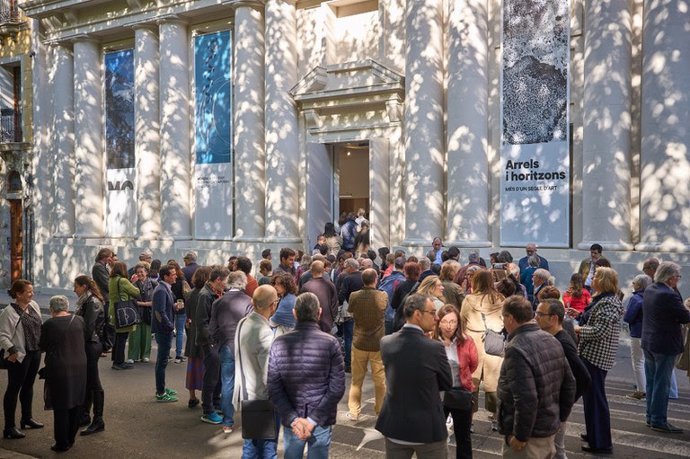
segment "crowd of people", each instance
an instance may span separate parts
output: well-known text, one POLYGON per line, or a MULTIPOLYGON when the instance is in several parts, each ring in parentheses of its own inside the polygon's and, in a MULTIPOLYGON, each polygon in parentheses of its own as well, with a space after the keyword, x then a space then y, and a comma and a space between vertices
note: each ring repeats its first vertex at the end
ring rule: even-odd
POLYGON ((185 386, 190 410, 201 406, 200 420, 232 434, 241 409, 247 401, 270 400, 274 409, 272 433, 243 441, 243 457, 277 458, 277 440, 282 425, 285 458, 327 457, 339 401, 348 389, 346 422, 359 422, 362 415, 362 386, 370 367, 374 389, 376 429, 384 435, 387 457, 447 458, 448 425, 452 425, 459 459, 472 457, 472 421, 482 389, 491 428, 505 437, 503 457, 564 457, 566 423, 574 403, 582 396, 586 423, 582 451, 607 455, 613 452, 605 379, 615 360, 623 318, 630 326, 635 389, 628 397, 646 401, 646 424, 664 434, 681 431, 667 421, 667 402, 674 390, 673 369, 677 355, 685 350, 681 326, 690 322, 690 313, 676 288, 681 277, 679 265, 650 258, 632 284, 633 293, 625 310, 617 272, 602 255, 603 248, 595 243, 563 293, 556 288, 546 259, 537 254, 537 244, 527 244, 525 257, 515 263, 509 250, 491 254, 488 263, 473 251, 462 265, 458 247, 445 248, 437 237, 424 257, 408 256, 403 250, 370 249, 367 222, 363 215, 350 214, 337 227, 329 222, 310 255, 284 247, 275 263, 268 248, 256 265, 246 255, 230 256, 226 265, 199 266, 195 251, 185 254, 182 267, 173 259, 164 264, 146 250, 130 270, 109 247, 98 251, 90 276, 80 275, 74 281, 75 313, 70 315, 67 297, 55 295, 49 303, 51 318, 43 323, 28 280, 15 281, 9 291, 14 302, 0 313, 0 342, 8 372, 8 385, 4 398, 4 439, 21 439, 25 430, 44 427, 32 414, 33 385, 37 374, 46 380, 46 406, 53 408, 55 420, 55 451, 69 451, 81 426, 81 436, 103 431, 105 394, 98 372, 99 359, 110 355, 113 370, 121 371, 151 361, 152 336, 157 344, 154 399, 162 403, 177 402, 180 395, 166 384, 167 363, 186 364, 185 386), (123 326, 117 316, 121 302, 135 302, 137 321, 123 326), (18 397, 21 404, 20 429, 14 424, 18 397), (44 369, 39 370, 42 352, 46 353, 44 369), (346 373, 352 373, 346 389, 346 373))

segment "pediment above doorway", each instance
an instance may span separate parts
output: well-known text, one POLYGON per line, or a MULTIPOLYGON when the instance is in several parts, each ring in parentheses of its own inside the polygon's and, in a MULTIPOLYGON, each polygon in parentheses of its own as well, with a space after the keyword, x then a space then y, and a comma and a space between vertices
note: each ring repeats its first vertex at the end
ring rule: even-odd
POLYGON ((321 129, 336 117, 342 122, 371 123, 401 123, 405 90, 404 76, 380 63, 372 59, 364 60, 326 66, 317 66, 304 76, 292 89, 290 93, 304 114, 308 129, 321 129))

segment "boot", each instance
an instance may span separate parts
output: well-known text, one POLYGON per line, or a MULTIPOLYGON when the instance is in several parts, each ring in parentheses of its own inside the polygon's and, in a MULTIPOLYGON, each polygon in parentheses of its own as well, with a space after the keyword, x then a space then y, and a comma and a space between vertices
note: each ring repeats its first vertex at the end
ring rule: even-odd
POLYGON ((93 419, 90 425, 79 434, 83 436, 89 435, 95 433, 104 431, 105 427, 103 419, 104 395, 104 391, 93 391, 93 408, 94 414, 93 419))
POLYGON ((92 391, 88 390, 87 389, 84 404, 79 426, 84 427, 88 426, 91 422, 91 418, 90 415, 92 403, 93 395, 92 391))

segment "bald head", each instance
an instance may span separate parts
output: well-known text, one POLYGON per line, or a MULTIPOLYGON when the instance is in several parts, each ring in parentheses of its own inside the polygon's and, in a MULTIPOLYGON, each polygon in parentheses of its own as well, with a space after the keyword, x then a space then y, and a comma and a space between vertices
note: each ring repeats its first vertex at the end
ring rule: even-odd
POLYGON ((253 294, 252 301, 255 311, 262 315, 266 316, 266 312, 270 316, 278 300, 278 295, 276 289, 270 285, 262 285, 255 289, 253 294))
POLYGON ((359 268, 363 270, 369 269, 373 267, 373 262, 371 259, 367 258, 360 258, 359 263, 359 268))
POLYGON ((368 268, 369 269, 365 269, 362 273, 362 279, 365 286, 370 287, 375 287, 378 279, 378 275, 376 271, 374 269, 368 268))

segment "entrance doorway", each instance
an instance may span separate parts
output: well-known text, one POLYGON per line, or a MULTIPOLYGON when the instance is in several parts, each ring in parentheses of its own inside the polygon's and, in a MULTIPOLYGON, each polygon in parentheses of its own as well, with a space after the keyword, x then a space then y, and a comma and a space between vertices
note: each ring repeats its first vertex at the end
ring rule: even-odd
POLYGON ((309 250, 315 245, 318 235, 323 232, 325 223, 336 221, 343 212, 355 212, 359 209, 364 209, 366 218, 370 221, 370 239, 374 249, 390 245, 390 185, 389 181, 390 169, 388 140, 380 138, 373 138, 368 140, 326 144, 307 143, 307 193, 306 197, 307 217, 306 237, 309 250))
POLYGON ((23 260, 23 216, 22 201, 18 199, 9 200, 10 206, 10 259, 11 281, 13 282, 18 279, 22 278, 23 260))
POLYGON ((337 218, 344 213, 357 213, 360 209, 364 210, 366 219, 370 219, 370 192, 369 173, 370 169, 369 162, 369 146, 368 142, 340 144, 334 145, 335 163, 339 186, 338 193, 338 211, 337 218))

